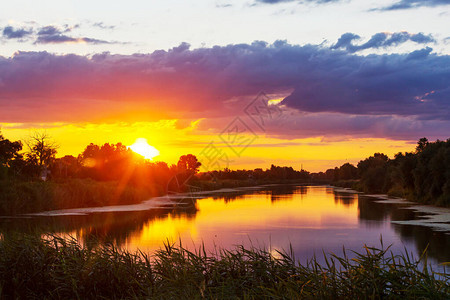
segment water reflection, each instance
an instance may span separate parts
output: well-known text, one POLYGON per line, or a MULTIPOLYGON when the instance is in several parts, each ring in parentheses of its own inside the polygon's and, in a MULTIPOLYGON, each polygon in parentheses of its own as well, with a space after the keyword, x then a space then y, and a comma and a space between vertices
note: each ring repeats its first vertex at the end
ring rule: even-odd
POLYGON ((409 226, 403 225, 393 224, 396 232, 402 236, 402 238, 411 242, 414 243, 420 254, 428 247, 427 254, 431 257, 436 259, 440 262, 446 262, 450 261, 449 254, 450 240, 450 236, 441 232, 435 232, 430 228, 425 227, 421 226, 409 226))
POLYGON ((97 213, 79 216, 41 217, 21 219, 10 219, 6 218, 0 219, 0 228, 5 238, 18 232, 33 234, 56 233, 62 233, 72 236, 79 240, 84 244, 111 243, 121 246, 126 244, 131 233, 143 231, 145 226, 150 223, 160 222, 164 222, 168 219, 177 219, 190 220, 194 219, 197 211, 196 206, 183 207, 185 208, 166 209, 132 212, 106 213, 97 213))
POLYGON ((334 200, 336 204, 341 204, 345 206, 350 206, 354 204, 358 199, 358 195, 357 194, 353 194, 335 191, 334 192, 334 200))
POLYGON ((6 239, 11 232, 33 232, 44 233, 53 232, 71 235, 83 243, 113 243, 119 246, 133 250, 138 248, 144 251, 152 251, 159 248, 167 241, 177 242, 180 238, 187 247, 199 246, 203 242, 210 251, 219 246, 229 248, 237 244, 264 246, 273 249, 287 249, 291 243, 297 257, 301 259, 309 258, 322 251, 340 253, 343 246, 359 251, 364 243, 373 246, 380 246, 379 239, 382 234, 385 245, 393 244, 392 251, 401 252, 404 247, 418 255, 429 245, 429 256, 440 262, 450 261, 450 254, 446 250, 450 243, 450 235, 423 227, 392 224, 390 220, 405 220, 417 218, 417 214, 398 204, 377 203, 371 198, 325 186, 278 185, 255 189, 250 188, 211 194, 206 198, 193 200, 192 206, 136 212, 99 213, 82 216, 42 217, 23 219, 0 219, 0 231, 6 239))
POLYGON ((428 247, 428 255, 436 259, 440 262, 450 261, 450 254, 447 247, 450 246, 450 235, 444 232, 434 231, 430 228, 421 226, 416 226, 393 224, 389 221, 415 220, 421 216, 412 210, 404 208, 408 205, 402 204, 397 204, 379 203, 372 198, 359 195, 358 202, 360 222, 368 227, 383 227, 385 223, 389 222, 390 226, 401 238, 404 241, 409 244, 414 244, 418 255, 419 255, 428 247))

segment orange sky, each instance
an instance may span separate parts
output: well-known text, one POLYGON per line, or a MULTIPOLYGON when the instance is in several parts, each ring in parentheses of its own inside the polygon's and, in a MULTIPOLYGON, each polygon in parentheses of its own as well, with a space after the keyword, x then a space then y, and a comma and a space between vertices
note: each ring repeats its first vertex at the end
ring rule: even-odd
MULTIPOLYGON (((225 168, 236 169, 268 168, 272 164, 304 169, 312 172, 325 170, 349 162, 354 164, 376 152, 382 152, 391 157, 398 152, 413 151, 417 140, 425 136, 430 140, 447 139, 450 128, 448 93, 448 83, 441 78, 448 78, 448 56, 430 54, 430 49, 407 54, 369 55, 354 53, 358 47, 350 43, 344 49, 320 45, 295 45, 282 40, 271 44, 260 42, 191 49, 189 44, 183 43, 170 49, 131 55, 103 53, 93 55, 59 54, 44 52, 18 52, 9 58, 0 57, 0 127, 4 136, 12 140, 24 140, 35 130, 45 130, 59 145, 58 156, 79 155, 88 144, 121 143, 130 146, 139 138, 144 138, 161 153, 154 159, 175 164, 180 156, 190 153, 196 155, 203 165, 202 171, 225 168)), ((376 35, 388 44, 399 38, 427 43, 433 37, 420 34, 402 32, 376 35)), ((357 36, 351 35, 351 42, 357 36)))
MULTIPOLYGON (((222 142, 219 136, 220 131, 214 132, 199 129, 202 120, 198 120, 185 127, 178 126, 176 119, 153 122, 137 122, 131 123, 125 122, 96 124, 92 123, 79 123, 64 124, 60 123, 34 124, 34 128, 28 124, 8 123, 3 123, 1 129, 4 136, 11 140, 23 140, 35 130, 44 128, 60 146, 58 150, 58 156, 71 155, 77 156, 91 142, 97 144, 121 142, 126 145, 132 145, 137 138, 146 138, 149 144, 155 147, 160 151, 160 155, 153 160, 158 161, 165 161, 169 163, 176 163, 180 155, 191 153, 197 155, 202 161, 202 151, 211 141, 228 159, 228 168, 233 169, 247 168, 251 169, 259 167, 266 168, 273 164, 285 166, 293 166, 296 170, 302 167, 310 172, 320 171, 349 162, 355 164, 360 160, 369 156, 376 152, 383 152, 392 158, 395 153, 414 150, 415 145, 408 141, 394 140, 379 138, 343 138, 333 141, 329 141, 321 137, 294 139, 288 140, 260 135, 246 148, 239 153, 240 157, 222 142)), ((226 167, 225 161, 215 166, 226 167)))

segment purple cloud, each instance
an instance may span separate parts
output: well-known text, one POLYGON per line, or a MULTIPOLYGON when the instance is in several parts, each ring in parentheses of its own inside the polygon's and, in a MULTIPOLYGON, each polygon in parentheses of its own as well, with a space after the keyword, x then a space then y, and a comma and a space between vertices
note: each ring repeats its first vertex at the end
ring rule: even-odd
POLYGON ((11 26, 7 26, 3 28, 2 35, 4 38, 11 39, 22 39, 32 34, 32 29, 21 28, 17 28, 17 29, 11 26))
MULTIPOLYGON (((256 0, 256 2, 267 4, 276 4, 286 2, 293 2, 297 0, 256 0)), ((342 0, 305 0, 308 2, 314 2, 318 4, 323 4, 333 2, 337 2, 342 0)))
POLYGON ((401 0, 391 5, 381 8, 373 9, 376 10, 386 11, 399 10, 408 9, 420 7, 432 7, 444 5, 449 5, 450 1, 448 0, 401 0))
MULTIPOLYGON (((274 134, 291 138, 305 135, 348 134, 385 136, 399 138, 408 138, 418 133, 429 136, 450 131, 450 56, 434 54, 429 47, 406 54, 374 55, 361 56, 337 49, 332 49, 317 45, 291 45, 284 41, 278 41, 272 44, 261 42, 195 49, 184 43, 168 51, 159 50, 149 54, 120 55, 98 54, 91 57, 75 55, 57 55, 44 52, 21 52, 10 58, 0 57, 0 122, 15 122, 90 121, 96 118, 105 118, 122 114, 143 120, 151 118, 208 118, 215 129, 224 129, 218 120, 227 120, 242 113, 246 104, 261 91, 271 94, 288 95, 281 103, 290 117, 285 121, 292 125, 273 124, 266 134, 274 134)), ((393 43, 403 38, 389 36, 393 43)), ((352 41, 354 34, 346 39, 352 41)))
POLYGON ((36 40, 34 44, 48 44, 71 43, 79 43, 100 44, 109 44, 110 42, 102 40, 85 37, 78 38, 69 36, 64 33, 69 32, 73 29, 67 25, 65 25, 65 29, 64 31, 54 26, 47 26, 43 27, 38 31, 36 40))
POLYGON ((62 31, 56 27, 54 26, 44 26, 46 27, 42 27, 38 32, 39 37, 40 36, 53 35, 57 35, 62 34, 62 31))
POLYGON ((363 138, 388 138, 393 139, 416 140, 422 136, 426 136, 433 140, 438 139, 444 139, 448 138, 450 126, 450 120, 421 120, 414 117, 406 116, 384 115, 354 115, 334 113, 311 113, 300 115, 295 114, 290 116, 281 124, 274 122, 268 125, 270 135, 279 138, 295 138, 317 136, 333 137, 338 136, 343 136, 363 138))
POLYGON ((38 36, 38 37, 35 42, 37 44, 49 44, 70 43, 80 43, 99 44, 110 44, 111 42, 106 41, 102 40, 89 38, 85 37, 77 38, 65 35, 59 34, 55 35, 48 35, 38 36))
POLYGON ((432 43, 436 40, 430 35, 426 35, 422 33, 413 34, 406 32, 387 33, 381 32, 373 35, 366 43, 359 45, 352 44, 354 41, 361 39, 358 35, 351 33, 346 33, 341 36, 338 40, 336 44, 331 47, 331 49, 344 49, 352 53, 363 50, 373 48, 383 48, 391 46, 396 46, 405 42, 410 41, 420 44, 432 43))

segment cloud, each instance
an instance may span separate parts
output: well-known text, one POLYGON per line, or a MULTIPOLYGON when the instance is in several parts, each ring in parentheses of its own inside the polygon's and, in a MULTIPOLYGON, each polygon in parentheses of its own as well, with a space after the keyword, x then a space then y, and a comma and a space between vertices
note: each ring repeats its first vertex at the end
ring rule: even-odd
POLYGON ((85 37, 72 37, 65 34, 67 32, 71 32, 73 27, 65 26, 65 30, 60 29, 55 26, 46 26, 41 28, 37 33, 37 37, 34 44, 50 44, 71 43, 77 43, 100 44, 109 44, 110 42, 102 40, 85 37))
MULTIPOLYGON (((421 7, 433 7, 445 5, 449 5, 450 4, 449 0, 400 0, 388 6, 379 8, 374 8, 369 11, 387 11, 409 9, 421 7)), ((305 3, 326 4, 334 2, 342 2, 342 0, 302 0, 304 1, 298 0, 255 0, 255 4, 277 4, 291 2, 305 3)))
POLYGON ((360 36, 352 33, 345 33, 341 35, 336 44, 331 47, 331 49, 347 48, 351 46, 353 46, 352 43, 352 41, 360 39, 360 36))
MULTIPOLYGON (((286 2, 300 2, 302 1, 292 0, 257 0, 255 1, 260 3, 267 4, 276 4, 286 2)), ((323 4, 328 3, 342 1, 340 0, 304 0, 307 2, 313 2, 319 4, 323 4)))
POLYGON ((65 35, 59 34, 55 35, 44 35, 38 36, 35 42, 37 44, 49 44, 70 43, 78 43, 99 44, 110 44, 111 42, 106 41, 102 40, 89 38, 85 37, 77 38, 65 35))
POLYGON ((426 48, 418 50, 412 51, 414 52, 409 53, 406 59, 408 60, 413 59, 423 59, 431 53, 433 49, 429 47, 426 47, 426 48))
POLYGON ((450 3, 448 0, 401 0, 393 4, 382 8, 377 8, 372 10, 388 11, 397 10, 409 9, 421 7, 432 7, 444 5, 449 5, 450 3))
POLYGON ((256 0, 256 2, 258 2, 266 4, 276 4, 286 2, 292 2, 297 0, 256 0))
POLYGON ((405 42, 410 41, 420 44, 432 43, 436 40, 430 35, 426 35, 422 33, 412 34, 407 32, 403 32, 389 33, 381 32, 375 34, 365 43, 358 45, 353 44, 354 41, 360 39, 360 36, 352 33, 346 33, 341 36, 338 40, 336 44, 331 47, 331 49, 344 49, 352 53, 363 50, 373 48, 384 48, 392 46, 396 46, 405 42))
POLYGON ((408 116, 384 115, 352 115, 336 113, 328 113, 322 112, 299 115, 295 114, 291 116, 280 125, 275 122, 267 126, 271 136, 279 138, 305 138, 315 136, 323 136, 327 137, 346 136, 355 138, 385 138, 405 140, 416 140, 422 136, 426 136, 432 139, 441 139, 448 138, 448 131, 450 127, 450 122, 447 120, 422 120, 408 116))
POLYGON ((224 4, 216 4, 216 8, 227 8, 232 7, 232 4, 226 3, 224 4))
POLYGON ((33 33, 32 29, 21 28, 17 28, 17 29, 11 26, 7 26, 5 27, 4 27, 2 32, 2 36, 7 39, 22 39, 27 37, 33 33))
POLYGON ((116 28, 116 26, 114 25, 107 25, 103 23, 105 22, 96 22, 92 24, 92 26, 97 27, 101 29, 111 30, 116 28))
MULTIPOLYGON (((266 133, 288 138, 298 136, 331 134, 409 138, 419 134, 429 136, 438 134, 447 135, 450 130, 450 56, 434 54, 429 47, 404 54, 374 55, 360 56, 341 49, 356 38, 354 34, 341 39, 342 48, 334 49, 319 45, 293 45, 281 40, 271 44, 259 41, 249 44, 238 44, 195 49, 184 43, 167 51, 159 50, 149 54, 117 55, 106 53, 89 56, 52 54, 45 52, 20 52, 10 58, 0 57, 0 122, 69 122, 101 120, 148 120, 179 118, 190 119, 207 118, 202 123, 208 124, 213 132, 219 132, 235 116, 244 116, 244 107, 261 91, 284 99, 280 104, 287 116, 286 120, 270 124, 266 133)), ((404 35, 382 39, 382 44, 393 43, 402 40, 404 35)))
MULTIPOLYGON (((72 25, 64 24, 58 27, 53 25, 38 27, 36 23, 32 22, 33 28, 27 28, 23 27, 19 28, 15 28, 11 26, 4 27, 2 31, 2 38, 10 40, 15 39, 21 42, 32 40, 34 44, 52 44, 75 43, 100 44, 114 44, 119 43, 87 37, 75 37, 69 34, 72 30, 80 27, 79 24, 72 25)), ((111 28, 101 23, 95 23, 94 26, 101 27, 104 29, 111 28)))
POLYGON ((44 26, 46 27, 42 27, 38 32, 39 37, 40 36, 51 35, 57 35, 62 34, 61 30, 54 26, 44 26))

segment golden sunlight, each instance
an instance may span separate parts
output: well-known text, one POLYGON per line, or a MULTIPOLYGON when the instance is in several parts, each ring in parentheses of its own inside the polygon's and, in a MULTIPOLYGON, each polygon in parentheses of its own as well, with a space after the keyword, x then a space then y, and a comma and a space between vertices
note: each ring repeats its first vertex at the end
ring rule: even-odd
POLYGON ((152 159, 160 154, 159 150, 158 150, 154 147, 148 144, 147 140, 144 138, 138 138, 133 145, 132 145, 128 147, 136 153, 142 155, 146 159, 152 159))

